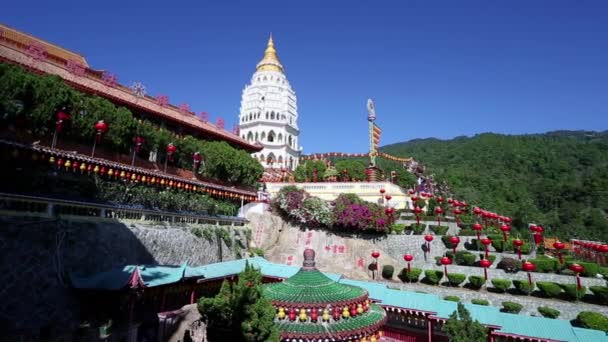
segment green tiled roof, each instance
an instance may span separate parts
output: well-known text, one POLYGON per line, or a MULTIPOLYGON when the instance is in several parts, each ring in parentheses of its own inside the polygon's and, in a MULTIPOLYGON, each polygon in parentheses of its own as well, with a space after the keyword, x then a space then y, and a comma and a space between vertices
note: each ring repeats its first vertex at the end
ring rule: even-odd
POLYGON ((325 324, 309 322, 292 322, 286 319, 278 322, 282 338, 290 337, 305 337, 302 335, 321 335, 325 337, 334 337, 331 335, 351 335, 363 332, 371 333, 376 331, 384 323, 386 316, 385 311, 379 305, 371 304, 370 309, 366 312, 357 316, 339 320, 330 324, 325 324))
POLYGON ((357 300, 364 300, 367 295, 365 290, 359 287, 339 283, 331 279, 322 273, 315 269, 309 270, 302 269, 293 276, 282 282, 266 285, 264 288, 264 295, 278 305, 285 304, 324 304, 339 303, 357 300))

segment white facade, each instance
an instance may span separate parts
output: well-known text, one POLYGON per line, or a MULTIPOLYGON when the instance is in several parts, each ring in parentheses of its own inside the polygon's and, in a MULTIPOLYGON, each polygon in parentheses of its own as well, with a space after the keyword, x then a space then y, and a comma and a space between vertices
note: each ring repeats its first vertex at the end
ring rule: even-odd
POLYGON ((257 142, 264 146, 263 150, 253 154, 265 168, 287 168, 293 170, 297 167, 300 152, 299 143, 299 135, 297 105, 297 98, 286 77, 283 67, 279 61, 271 36, 263 58, 257 65, 256 71, 253 75, 249 84, 243 89, 239 118, 239 131, 242 138, 252 142, 257 142))

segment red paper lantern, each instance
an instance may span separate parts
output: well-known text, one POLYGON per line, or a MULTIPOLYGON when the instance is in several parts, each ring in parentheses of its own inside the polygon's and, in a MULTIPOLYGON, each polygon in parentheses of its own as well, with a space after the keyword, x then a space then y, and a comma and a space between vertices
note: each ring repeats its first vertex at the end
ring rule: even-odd
POLYGON ((371 253, 371 256, 375 259, 379 258, 380 254, 378 251, 375 251, 371 253))
POLYGON ((450 265, 452 262, 450 258, 446 257, 442 257, 441 260, 441 264, 444 265, 450 265))
POLYGON ((100 141, 103 134, 107 133, 107 132, 109 129, 108 125, 102 120, 101 120, 96 123, 95 122, 94 128, 96 131, 96 137, 98 143, 100 141))
POLYGON ((524 242, 524 241, 518 238, 516 239, 514 239, 512 243, 517 248, 518 256, 519 260, 521 260, 521 247, 523 246, 524 242))
POLYGON ((487 268, 491 266, 492 262, 490 260, 486 259, 482 259, 481 261, 480 259, 480 266, 484 268, 484 278, 487 282, 488 275, 487 274, 487 268))
POLYGON ((582 273, 584 271, 584 267, 581 265, 575 263, 570 266, 570 270, 571 270, 575 273, 582 273))
POLYGON ((507 239, 507 234, 511 229, 510 225, 504 224, 500 226, 500 229, 503 233, 504 240, 506 243, 507 239))
POLYGON ((443 201, 443 197, 439 196, 440 197, 436 197, 438 198, 436 199, 438 203, 442 203, 443 201))
POLYGON ((450 242, 451 242, 453 246, 453 251, 455 255, 456 253, 456 249, 460 241, 459 237, 457 236, 453 236, 450 238, 450 242))
POLYGON ((439 215, 443 213, 444 212, 442 208, 440 207, 436 207, 435 209, 435 213, 439 215))
POLYGON ((385 198, 388 202, 389 201, 392 199, 392 196, 390 195, 386 195, 385 198))
POLYGON ((427 234, 424 239, 428 242, 432 242, 434 238, 433 235, 427 234))
POLYGON ((166 150, 168 157, 169 161, 173 162, 173 155, 176 151, 177 150, 176 146, 172 143, 171 143, 167 146, 166 150))
POLYGON ((60 111, 57 113, 57 117, 56 128, 57 134, 60 134, 62 130, 64 122, 65 122, 71 119, 71 116, 68 114, 62 111, 60 111))
POLYGON ((525 272, 530 272, 534 271, 536 267, 532 262, 526 261, 522 263, 522 270, 527 271, 525 272))
POLYGON ((144 138, 140 136, 136 136, 135 139, 135 148, 134 148, 136 153, 138 153, 140 152, 143 145, 145 141, 145 139, 144 138))
POLYGON ((405 254, 403 257, 406 262, 411 262, 413 259, 414 258, 413 255, 409 254, 405 254))
POLYGON ((383 188, 382 188, 378 191, 382 194, 383 194, 387 191, 383 188))
POLYGON ((411 195, 415 194, 415 190, 411 189, 410 190, 409 188, 408 193, 411 195))
POLYGON ((493 242, 488 238, 483 238, 482 240, 481 238, 481 243, 486 246, 488 246, 493 242))
POLYGON ((478 207, 474 207, 473 212, 476 215, 478 215, 482 213, 482 210, 478 207))

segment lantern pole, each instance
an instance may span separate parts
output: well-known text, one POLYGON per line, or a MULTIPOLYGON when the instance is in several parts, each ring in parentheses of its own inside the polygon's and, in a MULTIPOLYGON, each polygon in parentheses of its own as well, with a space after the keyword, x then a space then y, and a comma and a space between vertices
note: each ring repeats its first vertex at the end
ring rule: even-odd
MULTIPOLYGON (((94 157, 95 150, 96 148, 96 144, 98 139, 96 135, 92 149, 91 157, 94 157)), ((97 133, 98 135, 100 134, 98 133, 97 133)))
POLYGON ((57 140, 57 127, 56 127, 54 132, 52 141, 51 148, 55 148, 57 140))
POLYGON ((134 166, 136 153, 136 147, 133 148, 133 152, 131 166, 134 166))

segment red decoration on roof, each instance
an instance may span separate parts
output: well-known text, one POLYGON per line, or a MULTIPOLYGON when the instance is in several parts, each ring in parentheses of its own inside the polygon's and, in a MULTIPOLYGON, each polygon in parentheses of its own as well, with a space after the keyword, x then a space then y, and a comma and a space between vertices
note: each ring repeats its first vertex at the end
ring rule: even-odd
POLYGON ((209 118, 209 114, 206 112, 204 111, 199 113, 199 119, 204 122, 208 122, 209 118))
POLYGON ((139 268, 140 267, 135 267, 134 271, 131 274, 129 278, 128 283, 129 287, 132 289, 143 287, 146 287, 141 275, 139 268))
POLYGON ((159 106, 163 107, 168 105, 169 101, 169 97, 165 95, 157 95, 156 97, 156 101, 159 106))
POLYGON ((188 104, 187 103, 183 103, 179 105, 179 109, 184 113, 190 113, 190 108, 188 104))
POLYGON ((216 127, 220 129, 224 129, 225 127, 225 122, 222 118, 218 118, 216 122, 216 127))
POLYGON ((73 59, 69 59, 67 62, 67 67, 68 71, 74 75, 79 76, 84 76, 85 72, 85 66, 81 63, 78 61, 73 59))
POLYGON ((102 75, 102 81, 105 85, 110 87, 114 87, 117 85, 118 81, 117 75, 109 72, 108 71, 104 71, 102 75))
POLYGON ((35 41, 31 41, 28 47, 27 53, 35 60, 42 60, 46 59, 48 55, 46 47, 40 43, 35 41))

